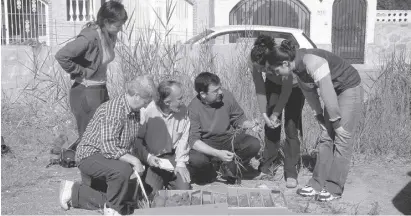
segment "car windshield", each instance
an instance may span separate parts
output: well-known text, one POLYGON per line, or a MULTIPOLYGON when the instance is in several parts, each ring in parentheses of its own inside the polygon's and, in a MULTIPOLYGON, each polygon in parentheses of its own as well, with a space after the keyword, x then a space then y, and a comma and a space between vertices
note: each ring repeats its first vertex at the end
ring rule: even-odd
POLYGON ((210 34, 214 32, 214 31, 210 29, 206 29, 206 30, 197 35, 193 37, 187 41, 186 40, 185 44, 189 44, 194 43, 202 38, 203 38, 210 34))

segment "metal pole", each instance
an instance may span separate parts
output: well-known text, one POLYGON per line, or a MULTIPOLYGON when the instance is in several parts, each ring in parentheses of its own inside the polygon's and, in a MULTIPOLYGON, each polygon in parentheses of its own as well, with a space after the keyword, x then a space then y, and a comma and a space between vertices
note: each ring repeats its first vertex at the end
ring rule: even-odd
POLYGON ((5 25, 6 23, 5 27, 6 39, 6 44, 9 44, 9 39, 10 41, 9 34, 9 22, 8 17, 9 13, 8 10, 8 0, 4 0, 5 18, 5 25))

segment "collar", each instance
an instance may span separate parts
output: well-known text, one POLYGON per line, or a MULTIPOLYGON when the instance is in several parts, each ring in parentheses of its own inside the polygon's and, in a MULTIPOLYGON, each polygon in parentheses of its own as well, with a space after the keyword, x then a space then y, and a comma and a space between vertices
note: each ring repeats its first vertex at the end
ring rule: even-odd
POLYGON ((128 119, 134 119, 139 121, 140 119, 140 110, 135 111, 131 109, 131 108, 128 101, 127 100, 126 96, 124 93, 123 98, 125 106, 125 114, 126 114, 128 119))
POLYGON ((154 105, 155 107, 162 116, 163 118, 168 119, 172 117, 174 113, 172 112, 168 114, 164 113, 161 109, 157 104, 158 103, 154 103, 154 105))

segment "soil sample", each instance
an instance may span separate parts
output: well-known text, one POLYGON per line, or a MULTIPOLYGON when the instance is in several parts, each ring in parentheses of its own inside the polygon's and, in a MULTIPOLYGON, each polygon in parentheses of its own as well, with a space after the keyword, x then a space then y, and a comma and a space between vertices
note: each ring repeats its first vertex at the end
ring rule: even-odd
POLYGON ((241 194, 238 196, 239 202, 239 207, 250 207, 248 198, 247 194, 241 194))
POLYGON ((190 197, 188 192, 186 192, 182 194, 180 205, 183 206, 190 206, 190 197))
POLYGON ((173 196, 167 198, 165 205, 165 207, 169 207, 178 206, 181 199, 181 196, 179 194, 176 194, 172 195, 173 196))
POLYGON ((226 194, 222 194, 214 193, 213 195, 214 199, 214 203, 216 204, 223 203, 227 203, 227 196, 226 194))
POLYGON ((272 193, 273 199, 274 201, 276 206, 280 207, 284 207, 286 206, 285 201, 283 194, 280 193, 278 194, 273 195, 272 193))
POLYGON ((156 194, 154 198, 151 206, 152 208, 163 207, 165 206, 166 201, 166 197, 160 196, 162 195, 156 194))
POLYGON ((191 205, 201 205, 201 191, 195 191, 197 192, 193 192, 191 195, 191 205))
POLYGON ((227 202, 229 207, 238 207, 238 203, 237 196, 231 196, 233 195, 229 196, 227 202))
POLYGON ((263 203, 262 203, 263 201, 262 200, 259 192, 250 192, 250 206, 253 207, 263 207, 263 203))
POLYGON ((202 196, 203 202, 202 201, 203 206, 205 204, 212 204, 212 193, 207 191, 202 191, 202 196))
POLYGON ((264 206, 267 207, 274 207, 274 203, 269 193, 264 193, 262 194, 263 198, 264 206))

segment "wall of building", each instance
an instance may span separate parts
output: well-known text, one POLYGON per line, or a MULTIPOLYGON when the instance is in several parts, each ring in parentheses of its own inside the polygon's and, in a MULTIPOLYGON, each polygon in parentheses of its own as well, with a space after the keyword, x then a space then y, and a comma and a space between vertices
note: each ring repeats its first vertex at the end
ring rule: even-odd
MULTIPOLYGON (((167 23, 167 11, 171 11, 175 5, 172 17, 168 25, 168 29, 174 28, 170 33, 170 37, 174 42, 179 40, 184 41, 193 36, 193 7, 191 1, 181 0, 174 0, 170 5, 170 1, 162 0, 150 0, 146 1, 126 0, 122 0, 129 18, 133 20, 129 22, 134 25, 132 37, 131 39, 137 40, 141 35, 146 34, 148 29, 154 29, 162 35, 165 35, 168 31, 163 26, 163 24, 167 23)), ((88 21, 69 21, 67 18, 67 6, 65 0, 60 0, 54 1, 50 4, 51 11, 50 18, 51 45, 61 45, 74 38, 82 29, 88 21)), ((93 0, 94 4, 94 16, 96 16, 101 4, 101 0, 93 0)), ((125 27, 126 36, 128 36, 131 30, 131 24, 127 30, 125 27)))
POLYGON ((411 23, 377 23, 375 26, 375 43, 369 44, 366 50, 366 64, 371 65, 378 65, 382 64, 386 61, 392 57, 392 53, 395 51, 396 55, 400 56, 404 53, 408 58, 411 57, 411 23))
MULTIPOLYGON (((317 44, 323 47, 327 47, 331 44, 332 24, 332 7, 335 0, 323 0, 322 2, 318 0, 300 0, 307 6, 311 13, 311 26, 310 24, 311 39, 317 44)), ((215 26, 220 26, 229 25, 229 14, 231 10, 235 5, 242 0, 215 0, 216 7, 214 7, 215 21, 215 26)), ((367 0, 368 3, 367 8, 367 28, 366 43, 373 43, 374 38, 374 28, 376 12, 377 0, 367 0)))

